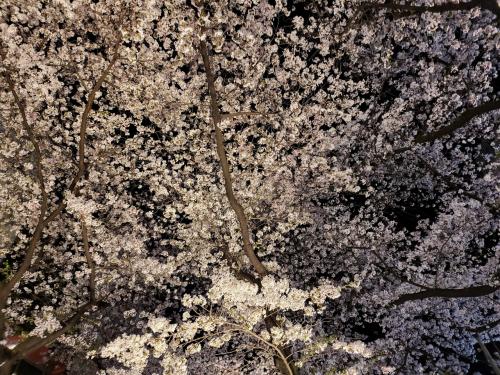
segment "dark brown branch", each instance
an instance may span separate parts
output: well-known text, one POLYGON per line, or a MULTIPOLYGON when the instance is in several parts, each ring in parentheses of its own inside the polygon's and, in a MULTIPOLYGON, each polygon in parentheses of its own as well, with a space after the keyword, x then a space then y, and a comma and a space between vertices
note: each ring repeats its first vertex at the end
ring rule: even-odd
MULTIPOLYGON (((229 252, 227 242, 222 245, 223 256, 227 260, 232 271, 237 279, 248 282, 257 286, 260 292, 262 285, 260 280, 251 274, 240 268, 238 262, 229 252)), ((288 367, 292 370, 293 375, 298 374, 297 369, 293 362, 289 361, 285 364, 280 356, 276 355, 274 357, 275 365, 282 374, 289 374, 288 367)), ((271 312, 267 311, 267 315, 264 320, 267 330, 272 338, 271 329, 273 327, 278 326, 277 320, 275 319, 276 311, 271 312)), ((279 346, 279 349, 285 354, 285 359, 291 357, 292 355, 290 348, 286 346, 279 346)))
MULTIPOLYGON (((62 211, 65 206, 64 200, 45 218, 46 213, 48 208, 47 203, 48 197, 45 188, 41 163, 41 153, 33 131, 27 121, 25 110, 25 105, 16 92, 13 80, 8 72, 3 74, 20 112, 22 117, 22 124, 30 139, 35 149, 35 163, 37 178, 42 192, 41 207, 38 222, 21 265, 12 278, 0 286, 0 338, 3 338, 4 332, 5 319, 1 312, 6 307, 8 296, 16 284, 21 280, 23 276, 29 269, 38 243, 47 224, 56 218, 62 211)), ((83 175, 85 170, 85 149, 86 131, 88 124, 89 115, 97 92, 115 64, 119 56, 118 52, 121 44, 121 39, 115 44, 112 58, 109 64, 99 77, 91 91, 84 110, 80 126, 80 135, 78 155, 78 171, 71 183, 69 189, 71 192, 75 192, 77 183, 83 175)), ((0 44, 0 52, 3 58, 5 53, 0 44)))
MULTIPOLYGON (((97 93, 102 85, 105 81, 119 57, 119 48, 121 44, 121 40, 120 38, 116 44, 115 44, 111 60, 105 70, 101 74, 91 90, 84 110, 80 124, 80 135, 78 153, 78 170, 70 184, 68 191, 73 192, 74 193, 77 189, 77 184, 83 176, 86 168, 85 159, 85 148, 86 134, 89 116, 97 93)), ((67 203, 65 202, 63 198, 56 208, 50 212, 44 222, 45 225, 52 221, 61 213, 67 203)))
MULTIPOLYGON (((262 286, 261 281, 250 273, 241 269, 239 263, 235 257, 230 254, 227 243, 224 242, 222 246, 223 256, 227 260, 230 267, 236 278, 243 281, 246 281, 257 286, 260 293, 260 291, 262 286)), ((293 375, 298 374, 296 366, 290 360, 285 364, 280 356, 276 355, 274 357, 275 365, 282 374, 289 374, 288 367, 292 370, 293 375)), ((271 328, 279 325, 275 317, 277 312, 276 310, 271 312, 267 310, 267 314, 264 321, 271 338, 272 338, 271 328)), ((291 349, 286 346, 278 346, 280 350, 284 353, 286 359, 292 357, 291 349)))
POLYGON ((83 175, 85 170, 85 145, 88 122, 89 117, 95 97, 119 57, 119 48, 121 44, 121 38, 116 43, 113 49, 113 54, 110 62, 106 68, 102 73, 92 88, 87 101, 82 117, 80 127, 80 134, 78 154, 78 171, 69 188, 70 191, 74 191, 76 185, 83 175))
POLYGON ((219 109, 217 92, 215 86, 215 78, 212 69, 207 44, 202 40, 199 45, 199 50, 202 57, 206 75, 210 99, 210 112, 215 132, 217 152, 222 170, 224 179, 225 192, 231 207, 234 211, 238 220, 243 241, 243 246, 245 253, 251 264, 259 275, 264 277, 268 272, 256 255, 250 240, 250 234, 248 226, 248 220, 243 208, 236 198, 234 194, 229 164, 227 159, 223 135, 218 125, 220 124, 222 118, 219 109))
POLYGON ((95 288, 95 267, 90 254, 88 239, 88 229, 82 217, 81 222, 83 245, 87 263, 91 271, 89 279, 89 301, 78 308, 74 314, 62 324, 61 328, 43 338, 35 337, 30 337, 20 343, 12 350, 0 347, 0 351, 4 356, 8 358, 3 365, 0 365, 0 375, 6 374, 10 374, 10 369, 21 359, 28 354, 44 346, 48 346, 60 337, 76 326, 85 313, 97 304, 95 288))
MULTIPOLYGON (((413 142, 414 145, 421 144, 434 141, 450 135, 454 132, 466 126, 471 119, 489 112, 500 109, 500 98, 480 105, 478 106, 467 109, 450 124, 436 131, 425 134, 420 134, 416 136, 413 142)), ((413 146, 409 146, 397 149, 385 157, 386 158, 411 150, 413 146)))
MULTIPOLYGON (((2 74, 8 85, 8 88, 12 95, 15 103, 21 115, 22 121, 21 121, 23 129, 25 130, 34 149, 35 174, 41 191, 40 206, 37 222, 33 235, 25 252, 25 255, 20 266, 12 277, 0 286, 0 340, 4 335, 5 320, 2 311, 6 306, 8 297, 11 291, 29 269, 35 253, 36 247, 42 235, 44 224, 44 218, 48 208, 48 197, 45 187, 42 163, 42 157, 40 148, 33 129, 27 119, 25 102, 21 99, 17 93, 14 82, 8 70, 2 74)), ((6 53, 0 43, 0 54, 3 60, 6 53)))
POLYGON ((260 280, 250 273, 242 269, 241 268, 239 262, 235 258, 235 257, 230 254, 229 249, 227 243, 222 244, 223 257, 228 261, 228 264, 237 279, 249 282, 258 286, 260 291, 261 285, 260 280))
POLYGON ((461 289, 444 289, 438 288, 428 289, 421 291, 402 295, 396 300, 391 303, 392 306, 398 306, 410 301, 421 300, 431 298, 468 298, 486 296, 500 289, 500 286, 481 285, 483 286, 470 287, 461 289))
POLYGON ((401 13, 404 15, 408 15, 421 14, 426 12, 435 13, 470 10, 477 7, 491 11, 498 17, 500 17, 500 8, 495 0, 472 0, 467 2, 453 3, 446 3, 430 6, 418 6, 402 4, 395 4, 391 2, 388 2, 384 4, 371 4, 361 5, 365 9, 387 9, 401 13))
MULTIPOLYGON (((91 90, 84 110, 80 124, 80 135, 78 153, 78 170, 70 184, 68 191, 75 193, 79 181, 83 176, 86 168, 85 159, 85 148, 86 134, 89 116, 97 93, 109 74, 114 65, 117 61, 119 57, 119 48, 121 44, 121 39, 115 44, 114 48, 112 58, 105 70, 101 74, 91 90)), ((63 198, 59 204, 48 216, 45 221, 47 224, 53 220, 61 213, 66 204, 63 198)))
POLYGON ((420 144, 434 141, 449 135, 458 130, 466 126, 469 121, 475 117, 479 116, 492 111, 500 109, 500 100, 494 100, 482 104, 478 106, 467 109, 461 114, 450 124, 436 131, 421 135, 417 135, 414 141, 415 143, 420 144))

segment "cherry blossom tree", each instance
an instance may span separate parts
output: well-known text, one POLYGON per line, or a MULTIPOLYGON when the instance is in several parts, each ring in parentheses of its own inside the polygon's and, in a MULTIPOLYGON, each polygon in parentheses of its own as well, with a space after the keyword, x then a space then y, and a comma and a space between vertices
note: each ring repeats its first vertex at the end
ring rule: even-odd
POLYGON ((500 101, 498 59, 500 6, 496 0, 330 1, 72 0, 6 0, 0 3, 0 181, 1 216, 0 246, 0 374, 10 374, 27 354, 45 345, 76 374, 78 358, 86 357, 103 374, 389 374, 500 373, 498 206, 498 132, 500 101), (15 347, 8 346, 8 336, 24 337, 15 347))

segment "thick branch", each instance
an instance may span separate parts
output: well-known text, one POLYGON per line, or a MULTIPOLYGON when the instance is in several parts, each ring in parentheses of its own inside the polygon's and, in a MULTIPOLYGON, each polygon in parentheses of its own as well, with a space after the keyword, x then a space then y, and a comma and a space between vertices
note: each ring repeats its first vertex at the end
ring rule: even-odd
MULTIPOLYGON (((466 126, 471 119, 489 112, 500 109, 500 98, 480 105, 479 106, 467 109, 450 124, 440 129, 430 133, 417 135, 413 141, 414 145, 419 144, 423 144, 428 142, 432 142, 452 134, 454 132, 466 126)), ((394 152, 388 156, 399 154, 411 150, 413 146, 409 146, 394 150, 394 152)))
MULTIPOLYGON (((237 261, 229 252, 227 243, 224 243, 222 247, 223 254, 236 278, 240 280, 246 281, 258 286, 260 292, 262 286, 261 281, 251 274, 240 268, 237 261)), ((292 374, 295 375, 298 373, 295 365, 290 361, 285 363, 282 358, 278 354, 274 358, 276 366, 282 374, 289 374, 288 368, 292 370, 292 374)), ((266 327, 271 335, 271 328, 279 325, 275 318, 275 312, 268 313, 265 319, 266 327)), ((291 351, 289 347, 279 347, 279 348, 287 358, 291 357, 291 351)))
POLYGON ((369 4, 363 5, 364 8, 371 9, 387 9, 400 12, 406 15, 419 14, 427 12, 434 13, 439 13, 453 11, 457 11, 470 10, 477 7, 491 11, 498 17, 500 17, 500 8, 495 0, 472 0, 467 2, 453 3, 446 3, 430 6, 417 6, 402 4, 395 4, 391 2, 384 4, 369 4))
POLYGON ((245 271, 246 270, 241 269, 239 262, 230 254, 228 246, 225 241, 222 246, 223 256, 227 260, 230 267, 236 278, 240 280, 249 282, 258 286, 260 291, 261 285, 261 281, 249 272, 245 271))
POLYGON ((222 169, 224 180, 225 191, 231 207, 234 211, 238 220, 243 241, 243 245, 245 253, 256 272, 261 276, 267 275, 267 271, 256 255, 250 240, 250 234, 248 226, 248 220, 242 206, 237 200, 234 194, 229 164, 227 158, 224 143, 224 138, 222 132, 218 126, 222 118, 218 105, 217 92, 215 86, 215 78, 212 69, 207 45, 204 41, 200 41, 199 50, 202 57, 205 69, 210 98, 210 111, 216 138, 216 145, 220 163, 222 169))
POLYGON ((414 142, 418 144, 429 142, 431 142, 449 135, 457 130, 462 128, 466 126, 469 121, 475 117, 479 116, 488 112, 500 109, 500 100, 494 100, 482 104, 476 107, 471 108, 467 109, 460 115, 450 124, 440 129, 430 133, 419 135, 415 138, 414 142))
POLYGON ((397 300, 391 303, 391 305, 396 306, 402 305, 406 302, 410 301, 421 300, 431 298, 465 298, 486 296, 487 295, 493 293, 499 289, 500 289, 500 286, 481 285, 483 286, 472 287, 460 289, 439 289, 441 288, 428 289, 414 293, 406 294, 401 295, 397 300))
MULTIPOLYGON (((280 346, 278 344, 278 347, 284 355, 284 357, 278 355, 274 357, 275 364, 278 369, 282 374, 287 374, 291 369, 292 375, 298 375, 298 370, 293 361, 287 359, 292 358, 292 352, 291 347, 286 345, 280 346)), ((276 319, 276 315, 277 311, 276 310, 272 312, 267 311, 267 315, 264 320, 267 329, 271 339, 270 339, 272 344, 272 327, 279 327, 278 321, 276 319)))

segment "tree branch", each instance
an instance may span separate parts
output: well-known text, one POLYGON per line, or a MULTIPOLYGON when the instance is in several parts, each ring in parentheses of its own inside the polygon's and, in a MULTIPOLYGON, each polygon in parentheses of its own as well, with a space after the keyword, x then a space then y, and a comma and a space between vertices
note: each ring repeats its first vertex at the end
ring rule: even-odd
POLYGON ((82 117, 80 127, 80 134, 78 154, 78 172, 71 183, 69 189, 70 191, 74 191, 76 185, 83 175, 85 170, 85 150, 86 132, 88 124, 88 120, 95 97, 101 86, 110 72, 112 68, 118 59, 119 55, 119 48, 121 44, 121 38, 115 44, 111 60, 94 85, 89 95, 82 117))
POLYGON ((476 107, 468 108, 457 117, 451 124, 433 132, 427 133, 428 134, 417 135, 414 141, 415 143, 420 144, 428 142, 431 142, 449 135, 455 131, 460 129, 466 126, 469 121, 475 117, 479 116, 492 111, 500 109, 500 99, 490 101, 482 104, 476 107))
POLYGON ((390 1, 383 4, 371 3, 361 6, 365 9, 387 9, 399 12, 405 15, 421 14, 427 12, 434 13, 438 13, 454 11, 472 10, 472 9, 477 7, 491 11, 497 16, 497 22, 500 15, 500 8, 495 0, 470 0, 472 1, 457 3, 446 3, 430 6, 417 6, 402 4, 395 4, 390 1))
POLYGON ((476 333, 480 333, 488 330, 494 327, 499 324, 500 324, 500 319, 498 319, 496 320, 474 328, 470 327, 465 328, 466 330, 467 331, 476 333))
POLYGON ((240 280, 249 282, 258 286, 260 291, 261 285, 260 280, 250 273, 242 269, 238 261, 230 254, 227 243, 225 241, 222 246, 223 256, 227 260, 230 267, 236 278, 240 280))
MULTIPOLYGON (((65 206, 64 198, 60 203, 45 219, 46 213, 48 209, 47 202, 48 199, 43 179, 43 174, 41 162, 41 154, 39 146, 32 129, 28 123, 25 111, 25 106, 16 92, 14 83, 8 71, 3 74, 20 112, 22 117, 22 125, 29 137, 35 149, 35 163, 37 178, 42 191, 41 206, 38 222, 21 265, 12 278, 0 286, 0 338, 3 338, 5 329, 5 319, 2 311, 6 307, 9 294, 17 283, 21 280, 23 276, 29 269, 38 243, 47 224, 56 218, 62 211, 65 206)), ((121 42, 121 38, 115 43, 112 59, 106 68, 99 77, 92 89, 90 93, 81 119, 80 130, 78 170, 70 185, 69 190, 74 192, 78 182, 84 174, 85 166, 84 160, 85 156, 85 148, 86 132, 90 112, 97 93, 118 58, 118 53, 121 42)), ((6 53, 2 45, 0 45, 0 53, 4 59, 6 53)))
POLYGON ((248 330, 244 328, 239 325, 231 323, 226 323, 229 325, 235 327, 235 329, 243 333, 253 337, 259 341, 273 350, 278 356, 281 360, 284 366, 284 370, 290 375, 295 375, 295 373, 288 362, 286 356, 279 347, 274 344, 270 342, 265 340, 261 337, 252 331, 248 330))
POLYGON ((486 296, 500 289, 500 286, 481 285, 483 286, 470 287, 459 289, 446 289, 436 288, 423 290, 418 292, 401 295, 397 300, 393 301, 390 305, 394 306, 398 306, 410 301, 421 300, 431 298, 466 298, 486 296))
MULTIPOLYGON (((30 267, 33 258, 35 253, 36 247, 42 235, 44 224, 44 218, 48 208, 48 198, 45 186, 43 172, 41 151, 33 129, 27 119, 25 102, 21 99, 17 93, 14 82, 8 70, 5 70, 3 76, 14 99, 14 101, 21 115, 22 121, 21 121, 23 129, 25 130, 34 149, 35 174, 41 191, 40 206, 36 227, 21 264, 11 279, 3 283, 0 287, 0 339, 4 337, 5 319, 3 314, 3 310, 6 306, 8 297, 11 291, 20 280, 30 267)), ((6 51, 0 42, 0 54, 3 60, 6 55, 6 51)))
POLYGON ((4 349, 4 353, 6 360, 0 364, 0 375, 9 374, 12 367, 21 359, 28 354, 44 346, 50 345, 60 337, 65 334, 75 326, 85 314, 95 303, 88 302, 78 308, 76 312, 65 322, 61 328, 49 334, 45 338, 32 337, 25 340, 19 344, 12 350, 4 349))
MULTIPOLYGON (((78 153, 78 170, 70 184, 68 191, 75 192, 77 184, 84 174, 85 170, 85 149, 86 133, 88 125, 88 120, 97 92, 110 73, 112 68, 118 59, 119 57, 119 48, 121 44, 121 38, 115 44, 112 58, 108 65, 101 74, 89 93, 88 99, 83 112, 80 124, 80 135, 78 153)), ((47 216, 44 223, 47 224, 56 218, 61 213, 65 206, 65 202, 63 198, 58 206, 47 216)))
POLYGON ((87 262, 91 272, 89 279, 89 301, 78 308, 74 314, 65 322, 61 328, 51 333, 44 338, 31 337, 18 344, 15 348, 11 350, 4 348, 0 348, 8 359, 8 360, 0 364, 0 375, 9 374, 10 369, 15 365, 15 363, 28 354, 44 346, 47 346, 51 344, 61 336, 65 334, 76 325, 86 312, 93 306, 97 304, 95 288, 95 267, 90 254, 88 239, 88 230, 82 216, 81 223, 83 246, 87 262))
POLYGON ((257 273, 261 276, 265 276, 268 272, 256 255, 250 240, 250 234, 248 226, 248 220, 242 206, 235 197, 233 189, 229 165, 224 144, 224 138, 222 132, 218 126, 222 119, 218 104, 217 92, 215 86, 215 78, 212 69, 207 45, 204 41, 200 41, 199 50, 202 57, 206 75, 210 98, 210 111, 215 133, 217 151, 224 178, 225 192, 231 207, 234 211, 238 220, 243 241, 243 247, 247 257, 257 273))

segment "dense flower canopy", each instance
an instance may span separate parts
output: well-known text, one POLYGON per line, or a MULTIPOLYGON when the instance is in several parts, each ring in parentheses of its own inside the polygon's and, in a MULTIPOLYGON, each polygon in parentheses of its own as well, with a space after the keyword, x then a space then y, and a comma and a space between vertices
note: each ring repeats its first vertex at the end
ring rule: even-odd
POLYGON ((71 373, 82 373, 81 362, 92 373, 113 374, 500 374, 499 186, 498 127, 500 123, 499 34, 500 6, 497 0, 327 1, 251 0, 1 0, 0 15, 0 374, 10 374, 27 354, 46 345, 71 373), (8 345, 6 337, 23 336, 16 346, 8 345))

